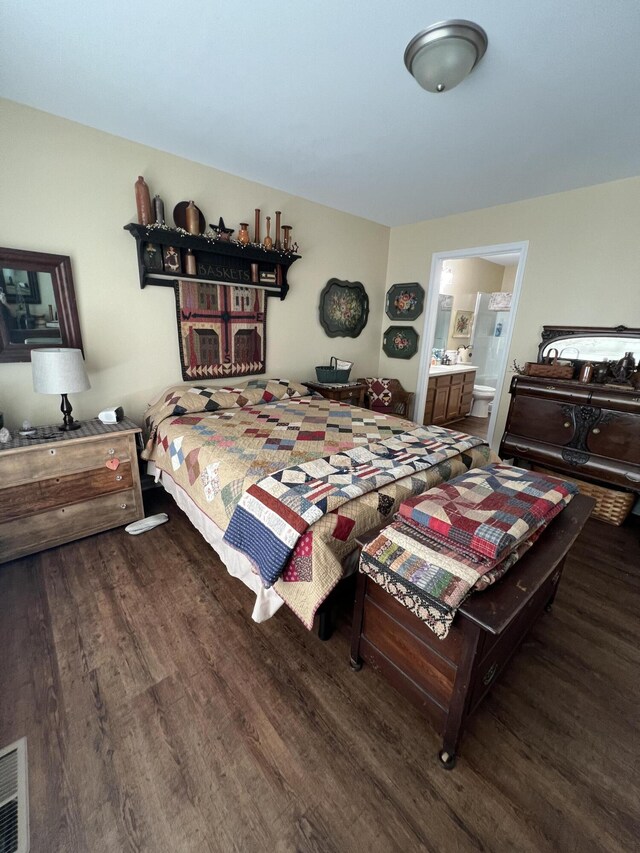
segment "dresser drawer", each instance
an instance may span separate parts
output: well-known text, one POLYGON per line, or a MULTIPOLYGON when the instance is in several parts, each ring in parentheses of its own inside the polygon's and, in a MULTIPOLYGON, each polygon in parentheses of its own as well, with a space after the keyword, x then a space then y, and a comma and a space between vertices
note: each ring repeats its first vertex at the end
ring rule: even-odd
POLYGON ((563 410, 563 405, 555 400, 538 397, 526 397, 516 396, 512 401, 508 419, 507 429, 511 437, 520 436, 556 445, 563 445, 570 441, 575 431, 574 419, 563 410))
POLYGON ((28 483, 0 490, 0 523, 20 518, 25 518, 51 509, 89 500, 104 494, 131 489, 134 485, 132 468, 130 462, 125 462, 114 471, 104 466, 98 469, 46 479, 38 482, 28 483))
POLYGON ((105 437, 40 446, 24 451, 12 453, 0 457, 0 480, 4 487, 12 486, 104 467, 109 459, 118 458, 121 462, 129 462, 135 459, 135 444, 132 436, 114 434, 105 437))
POLYGON ((143 510, 136 488, 101 496, 88 501, 48 511, 22 519, 13 520, 0 525, 0 563, 9 560, 115 527, 127 524, 142 517, 143 510))

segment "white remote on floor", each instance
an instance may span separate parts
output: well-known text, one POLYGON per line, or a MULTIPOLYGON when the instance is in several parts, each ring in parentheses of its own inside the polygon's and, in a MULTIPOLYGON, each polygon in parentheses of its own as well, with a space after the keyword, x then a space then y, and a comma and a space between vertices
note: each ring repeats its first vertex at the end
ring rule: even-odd
POLYGON ((168 517, 167 513, 158 513, 160 514, 153 515, 132 523, 125 527, 125 531, 133 535, 140 534, 168 521, 168 517))

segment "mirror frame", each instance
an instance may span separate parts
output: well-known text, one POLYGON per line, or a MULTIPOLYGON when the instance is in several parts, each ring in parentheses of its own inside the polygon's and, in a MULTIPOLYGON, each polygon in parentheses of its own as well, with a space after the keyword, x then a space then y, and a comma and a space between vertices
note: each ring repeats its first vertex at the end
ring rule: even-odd
MULTIPOLYGON (((556 341, 563 340, 569 341, 573 337, 618 337, 631 342, 640 340, 640 328, 631 328, 622 325, 614 327, 555 326, 543 326, 540 343, 538 349, 538 363, 543 362, 543 352, 546 348, 554 346, 556 341)), ((583 363, 580 359, 575 358, 570 360, 575 363, 583 363)))
MULTIPOLYGON (((44 253, 0 247, 0 268, 22 269, 28 272, 45 272, 51 275, 60 326, 60 335, 63 347, 83 349, 70 257, 63 255, 44 253)), ((0 363, 21 362, 30 362, 32 350, 48 346, 45 339, 42 344, 17 344, 11 343, 4 323, 0 322, 0 363)))

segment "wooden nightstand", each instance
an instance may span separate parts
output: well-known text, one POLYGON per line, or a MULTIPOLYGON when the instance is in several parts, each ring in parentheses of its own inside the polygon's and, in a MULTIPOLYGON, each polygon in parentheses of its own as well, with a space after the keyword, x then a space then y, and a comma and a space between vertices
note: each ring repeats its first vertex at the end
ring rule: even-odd
POLYGON ((144 516, 136 448, 136 436, 141 430, 136 424, 126 419, 116 424, 106 425, 95 419, 84 421, 82 427, 72 432, 62 432, 55 426, 38 428, 32 440, 18 435, 6 444, 0 444, 0 563, 129 523, 144 516))
POLYGON ((367 386, 363 383, 352 383, 347 385, 333 384, 325 384, 314 382, 304 382, 303 384, 311 390, 321 394, 325 398, 350 404, 359 407, 365 408, 365 394, 367 386))

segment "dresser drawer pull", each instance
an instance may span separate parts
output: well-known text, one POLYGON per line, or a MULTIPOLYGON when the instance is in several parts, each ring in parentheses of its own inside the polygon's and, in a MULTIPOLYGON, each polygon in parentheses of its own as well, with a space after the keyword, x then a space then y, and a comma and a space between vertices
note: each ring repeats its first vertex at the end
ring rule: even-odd
POLYGON ((565 428, 569 428, 571 425, 572 424, 568 421, 565 421, 563 425, 565 428))
POLYGON ((483 685, 489 685, 495 676, 497 672, 498 668, 498 663, 494 662, 487 672, 485 674, 483 678, 483 685))
POLYGON ((116 475, 115 479, 117 482, 122 481, 123 478, 122 475, 116 475))
POLYGON ((517 450, 521 452, 525 452, 529 449, 527 447, 519 445, 516 445, 516 450, 517 450))
POLYGON ((550 386, 546 386, 546 390, 553 391, 557 390, 556 389, 556 386, 548 385, 550 386))
POLYGON ((596 435, 601 433, 599 428, 594 428, 592 431, 592 433, 596 435))
POLYGON ((123 510, 127 508, 127 503, 121 503, 120 506, 121 510, 122 508, 123 510))
POLYGON ((115 448, 109 448, 108 453, 111 457, 112 456, 115 454, 115 448))
POLYGON ((625 476, 629 481, 636 483, 640 483, 640 475, 638 475, 631 473, 626 473, 625 476))

